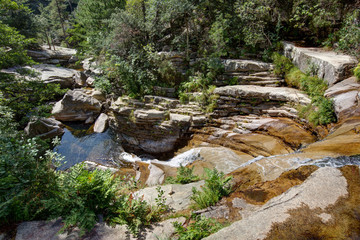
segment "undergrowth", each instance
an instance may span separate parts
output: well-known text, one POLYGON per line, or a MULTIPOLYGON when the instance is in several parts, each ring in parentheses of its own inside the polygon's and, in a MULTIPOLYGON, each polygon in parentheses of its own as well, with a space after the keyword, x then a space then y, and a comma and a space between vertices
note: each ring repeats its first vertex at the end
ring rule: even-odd
POLYGON ((197 216, 193 218, 193 222, 192 222, 186 227, 182 226, 181 224, 177 222, 173 223, 173 224, 175 228, 175 232, 178 237, 179 240, 199 240, 204 238, 220 230, 223 226, 215 220, 214 219, 197 216))
POLYGON ((200 191, 195 188, 192 189, 193 194, 191 198, 194 202, 193 208, 198 209, 202 209, 214 205, 224 196, 228 196, 232 191, 232 187, 229 181, 233 178, 230 176, 225 177, 223 172, 220 172, 216 169, 212 170, 208 169, 205 169, 206 179, 205 178, 205 184, 200 191))
POLYGON ((288 86, 297 88, 305 92, 311 99, 311 103, 306 106, 299 106, 299 116, 306 119, 315 126, 328 124, 336 121, 336 116, 334 111, 333 104, 332 100, 325 98, 324 94, 328 86, 323 79, 318 78, 313 72, 309 72, 305 74, 292 64, 290 60, 285 57, 277 53, 274 53, 273 58, 275 67, 274 68, 274 73, 279 76, 284 77, 286 82, 288 86))

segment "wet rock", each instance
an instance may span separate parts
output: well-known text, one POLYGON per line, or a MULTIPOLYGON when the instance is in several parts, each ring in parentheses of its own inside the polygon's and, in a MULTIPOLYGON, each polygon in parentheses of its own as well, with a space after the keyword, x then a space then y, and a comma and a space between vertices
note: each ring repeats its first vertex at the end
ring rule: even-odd
POLYGON ((65 95, 62 100, 56 103, 52 111, 53 116, 58 120, 65 121, 86 121, 89 117, 93 117, 99 115, 102 107, 101 103, 96 99, 90 96, 80 89, 74 90, 69 90, 65 95))
POLYGON ((283 42, 284 48, 284 52, 285 56, 292 60, 295 65, 303 72, 314 71, 315 75, 325 80, 329 86, 331 86, 351 76, 352 74, 351 70, 357 65, 357 61, 354 57, 347 55, 340 54, 332 51, 327 51, 323 49, 319 48, 314 48, 296 47, 293 43, 287 42, 283 42))
POLYGON ((91 87, 94 87, 95 78, 90 76, 89 76, 86 81, 86 84, 91 87))
POLYGON ((106 114, 102 113, 101 113, 99 117, 97 119, 94 125, 94 132, 101 133, 105 131, 108 127, 109 122, 109 118, 106 114))
POLYGON ((63 130, 64 125, 60 122, 54 119, 50 118, 42 118, 38 119, 32 119, 28 124, 24 130, 26 134, 30 137, 35 137, 35 136, 39 137, 43 139, 53 138, 57 136, 62 136, 64 133, 64 128, 63 130))
MULTIPOLYGON (((172 184, 161 186, 161 189, 165 192, 164 196, 166 199, 166 203, 169 207, 175 211, 186 210, 191 204, 190 198, 192 195, 192 188, 195 187, 198 191, 203 184, 204 186, 204 181, 201 181, 182 185, 178 184, 172 184)), ((146 201, 153 205, 156 204, 155 200, 158 196, 158 192, 155 187, 150 187, 142 189, 133 194, 137 198, 142 198, 146 201)))
POLYGON ((321 168, 316 171, 301 185, 293 187, 283 194, 272 199, 255 212, 246 218, 236 222, 229 226, 210 236, 204 239, 217 239, 221 238, 228 239, 244 239, 248 240, 253 239, 264 239, 271 230, 274 223, 282 222, 290 217, 289 211, 293 209, 300 209, 305 206, 311 209, 318 209, 324 212, 326 208, 336 203, 338 199, 347 195, 348 194, 347 185, 348 187, 347 181, 339 169, 331 168, 321 168))
POLYGON ((78 71, 71 69, 60 67, 56 67, 55 65, 45 64, 41 64, 39 65, 35 65, 31 68, 40 74, 40 79, 45 83, 55 83, 59 84, 63 88, 72 88, 75 82, 74 80, 75 76, 78 72, 78 71))

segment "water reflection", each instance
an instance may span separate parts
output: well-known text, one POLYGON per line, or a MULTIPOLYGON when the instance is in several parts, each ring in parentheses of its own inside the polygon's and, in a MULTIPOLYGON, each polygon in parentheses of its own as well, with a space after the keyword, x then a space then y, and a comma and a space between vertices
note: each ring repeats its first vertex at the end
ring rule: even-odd
POLYGON ((118 159, 123 150, 120 144, 116 140, 115 136, 110 129, 103 133, 93 133, 91 128, 87 125, 76 124, 72 123, 65 129, 65 134, 62 136, 61 143, 53 150, 65 157, 65 163, 57 169, 64 170, 78 163, 82 162, 86 160, 101 163, 99 164, 107 165, 111 164, 113 161, 118 159))

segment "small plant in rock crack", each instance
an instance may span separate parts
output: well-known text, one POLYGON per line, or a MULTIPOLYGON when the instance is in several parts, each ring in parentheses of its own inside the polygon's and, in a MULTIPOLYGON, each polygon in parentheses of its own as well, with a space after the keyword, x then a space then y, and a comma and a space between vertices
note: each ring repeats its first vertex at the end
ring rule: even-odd
POLYGON ((216 169, 212 170, 208 169, 205 169, 206 178, 204 187, 202 185, 202 190, 198 190, 195 188, 192 189, 193 194, 191 198, 195 203, 193 207, 197 209, 201 209, 206 208, 215 204, 224 196, 229 195, 232 191, 232 187, 230 183, 232 177, 230 176, 225 177, 224 173, 220 172, 216 169))
POLYGON ((174 179, 174 177, 169 177, 166 179, 166 183, 170 183, 185 184, 197 181, 199 181, 199 177, 193 174, 194 169, 194 165, 192 168, 187 168, 181 165, 180 164, 180 168, 177 169, 177 175, 174 179))

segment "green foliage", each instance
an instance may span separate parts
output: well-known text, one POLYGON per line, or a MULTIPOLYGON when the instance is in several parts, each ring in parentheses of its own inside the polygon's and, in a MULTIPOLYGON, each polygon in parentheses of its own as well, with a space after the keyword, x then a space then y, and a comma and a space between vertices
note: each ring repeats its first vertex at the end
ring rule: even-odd
POLYGON ((117 192, 121 186, 119 178, 113 177, 110 171, 95 170, 91 172, 85 169, 83 164, 78 164, 71 168, 66 172, 59 173, 57 183, 59 189, 55 192, 56 196, 45 201, 44 202, 45 208, 51 212, 50 218, 57 218, 58 216, 62 216, 64 223, 64 230, 71 227, 78 226, 82 230, 91 230, 95 224, 97 219, 97 215, 107 213, 104 218, 108 218, 110 214, 114 213, 119 203, 117 196, 117 192))
POLYGON ((0 69, 7 68, 17 65, 28 63, 30 60, 25 50, 26 45, 31 43, 33 40, 27 40, 23 35, 19 34, 19 32, 5 24, 0 21, 0 69))
POLYGON ((232 189, 230 182, 232 178, 231 176, 225 177, 223 172, 217 172, 217 169, 212 170, 208 169, 205 169, 206 177, 205 181, 205 185, 202 187, 201 191, 192 188, 193 194, 191 198, 195 203, 194 207, 201 209, 206 208, 215 204, 224 196, 228 196, 231 193, 232 189))
POLYGON ((354 70, 354 76, 356 77, 359 82, 360 78, 360 64, 358 64, 356 68, 354 70))
POLYGON ((46 216, 49 213, 45 211, 40 212, 39 210, 44 208, 42 201, 43 200, 53 196, 53 192, 56 191, 56 175, 54 171, 51 167, 53 162, 57 160, 57 155, 47 151, 44 142, 34 138, 28 139, 16 130, 17 125, 13 121, 11 109, 2 105, 3 96, 0 92, 0 221, 4 224, 9 224, 21 221, 26 221, 46 216))
POLYGON ((185 167, 181 165, 180 168, 177 169, 177 174, 176 178, 169 177, 166 179, 166 183, 172 183, 185 184, 197 181, 199 180, 199 177, 193 174, 194 168, 195 167, 189 168, 185 167))
POLYGON ((285 74, 289 72, 293 66, 292 62, 289 59, 282 55, 276 52, 274 54, 273 52, 272 58, 274 66, 274 68, 273 72, 278 76, 283 77, 281 78, 285 77, 285 74))
POLYGON ((285 80, 288 86, 299 88, 308 94, 312 101, 312 103, 305 107, 301 107, 299 113, 302 118, 308 119, 308 121, 315 125, 322 125, 337 121, 336 120, 336 116, 334 112, 333 105, 332 101, 324 97, 324 94, 328 86, 324 81, 316 76, 310 76, 310 71, 313 74, 317 72, 314 66, 311 63, 310 66, 309 73, 305 74, 303 73, 296 67, 285 57, 278 54, 274 54, 273 57, 275 66, 274 71, 277 74, 285 77, 285 80))
MULTIPOLYGON (((46 102, 57 99, 65 94, 68 89, 60 89, 60 86, 57 84, 45 84, 39 80, 35 79, 29 80, 24 76, 18 77, 8 74, 0 73, 2 80, 0 83, 0 89, 3 93, 5 98, 3 104, 11 108, 15 115, 15 120, 19 122, 21 126, 27 123, 29 116, 48 116, 51 111, 51 106, 46 102)), ((32 71, 28 73, 34 76, 32 71)), ((25 70, 19 70, 22 71, 27 71, 25 70)))
POLYGON ((181 224, 177 222, 173 223, 175 230, 176 234, 179 238, 177 239, 182 240, 199 240, 204 238, 218 231, 222 228, 222 225, 215 220, 214 219, 197 216, 196 216, 193 222, 191 223, 186 227, 182 226, 181 224))
POLYGON ((155 201, 157 206, 149 206, 144 200, 140 199, 135 199, 130 195, 122 195, 120 203, 116 211, 116 216, 111 219, 111 223, 126 224, 130 230, 134 235, 138 234, 141 227, 144 226, 150 225, 152 222, 159 221, 162 214, 168 211, 168 208, 166 204, 165 205, 166 199, 164 196, 164 192, 159 185, 159 187, 157 187, 158 195, 155 201))
POLYGON ((348 13, 343 24, 343 26, 338 33, 339 39, 337 48, 342 51, 344 51, 357 57, 358 58, 360 58, 360 47, 359 49, 360 41, 360 20, 359 22, 360 14, 360 9, 356 9, 352 12, 348 13))

